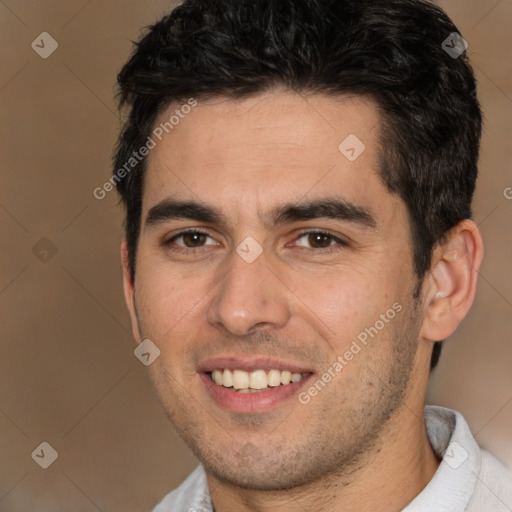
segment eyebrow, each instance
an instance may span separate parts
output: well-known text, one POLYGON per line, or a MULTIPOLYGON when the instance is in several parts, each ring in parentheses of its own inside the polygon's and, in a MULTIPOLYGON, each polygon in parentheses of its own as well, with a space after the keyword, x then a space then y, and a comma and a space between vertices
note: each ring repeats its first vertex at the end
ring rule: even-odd
MULTIPOLYGON (((349 222, 364 228, 370 228, 375 229, 377 225, 376 219, 368 208, 357 205, 343 198, 335 198, 329 197, 306 201, 300 201, 296 203, 288 203, 278 206, 270 213, 271 224, 272 228, 287 223, 322 218, 326 218, 349 222)), ((145 229, 167 221, 185 219, 220 225, 228 225, 227 220, 223 213, 216 208, 206 204, 188 200, 184 201, 166 198, 151 208, 148 213, 145 222, 145 229)))

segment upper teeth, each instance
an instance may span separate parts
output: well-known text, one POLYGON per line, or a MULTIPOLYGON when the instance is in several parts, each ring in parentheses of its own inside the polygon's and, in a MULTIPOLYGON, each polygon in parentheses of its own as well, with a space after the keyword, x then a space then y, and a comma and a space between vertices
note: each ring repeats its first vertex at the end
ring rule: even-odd
POLYGON ((237 390, 252 389, 264 389, 268 387, 275 387, 280 385, 299 381, 304 376, 300 373, 292 373, 289 371, 282 371, 275 369, 270 370, 268 373, 264 370, 256 370, 252 372, 248 372, 241 370, 232 370, 227 369, 223 370, 214 370, 212 373, 212 380, 217 384, 226 387, 232 387, 237 390))

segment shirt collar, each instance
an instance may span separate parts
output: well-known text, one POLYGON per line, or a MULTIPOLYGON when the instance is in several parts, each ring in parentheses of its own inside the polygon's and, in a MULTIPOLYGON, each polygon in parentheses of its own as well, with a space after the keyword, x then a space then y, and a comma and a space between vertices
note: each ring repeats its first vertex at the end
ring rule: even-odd
POLYGON ((434 510, 438 512, 463 512, 468 505, 477 483, 479 477, 481 465, 481 450, 471 434, 468 424, 460 413, 446 408, 435 406, 426 406, 425 411, 425 421, 428 438, 434 451, 442 460, 438 469, 431 480, 424 489, 402 512, 430 512, 434 510))

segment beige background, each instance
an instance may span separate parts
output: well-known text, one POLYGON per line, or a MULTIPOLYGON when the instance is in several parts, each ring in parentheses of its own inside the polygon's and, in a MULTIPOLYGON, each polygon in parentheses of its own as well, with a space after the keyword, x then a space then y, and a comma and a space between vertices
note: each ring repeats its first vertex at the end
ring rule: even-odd
MULTIPOLYGON (((175 434, 153 394, 144 367, 133 355, 134 346, 122 297, 118 247, 121 237, 121 211, 114 191, 99 202, 91 193, 109 177, 111 152, 120 126, 113 98, 114 77, 131 50, 130 40, 137 39, 140 28, 158 19, 173 3, 164 1, 78 0, 0 0, 0 92, 1 146, 0 221, 2 248, 0 255, 0 320, 1 344, 0 371, 0 512, 119 511, 148 511, 169 490, 179 484, 198 463, 175 434), (44 471, 31 459, 31 452, 44 440, 58 451, 58 461, 44 471), (60 46, 48 59, 43 59, 30 47, 33 40, 42 32, 49 32, 60 46), (49 239, 57 251, 53 256, 49 243, 41 238, 49 239)), ((511 161, 512 109, 512 0, 448 0, 440 2, 452 17, 467 40, 479 82, 480 99, 487 118, 474 214, 486 241, 486 254, 474 308, 445 348, 439 368, 431 383, 429 402, 456 408, 466 416, 479 442, 512 466, 512 346, 509 333, 512 327, 512 282, 510 268, 512 241, 512 202, 502 192, 512 185, 511 161)))

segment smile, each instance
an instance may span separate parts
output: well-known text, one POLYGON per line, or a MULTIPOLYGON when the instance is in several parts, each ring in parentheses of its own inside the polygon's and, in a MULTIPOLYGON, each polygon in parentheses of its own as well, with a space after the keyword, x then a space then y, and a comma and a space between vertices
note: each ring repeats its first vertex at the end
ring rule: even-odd
POLYGON ((284 370, 272 369, 268 371, 261 369, 249 372, 242 370, 219 369, 209 372, 211 380, 220 386, 243 393, 252 393, 264 391, 273 388, 284 386, 301 381, 304 378, 310 373, 295 373, 288 370, 284 370))

